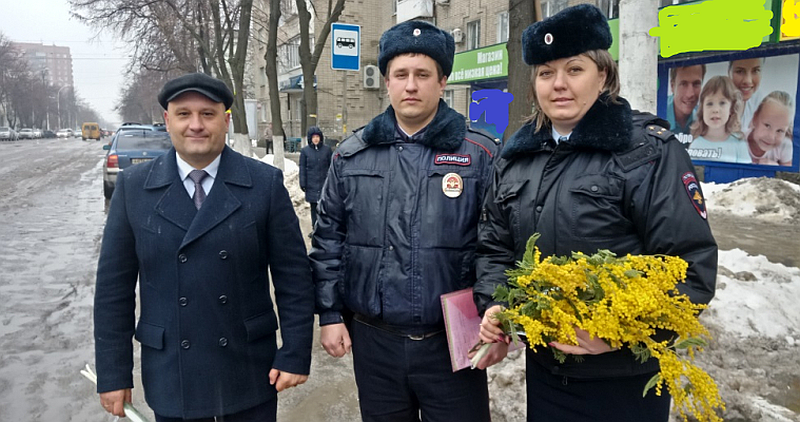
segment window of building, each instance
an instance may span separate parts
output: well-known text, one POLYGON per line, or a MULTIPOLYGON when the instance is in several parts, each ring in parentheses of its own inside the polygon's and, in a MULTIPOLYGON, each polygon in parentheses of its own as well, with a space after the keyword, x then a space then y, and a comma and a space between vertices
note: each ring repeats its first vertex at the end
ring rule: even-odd
POLYGON ((454 108, 454 91, 452 90, 445 90, 443 95, 443 99, 450 108, 454 108))
POLYGON ((297 6, 295 0, 281 0, 281 14, 285 16, 292 16, 297 14, 297 6))
POLYGON ((547 18, 555 14, 564 9, 568 6, 569 0, 542 0, 541 5, 542 13, 544 18, 547 18))
POLYGON ((396 15, 397 11, 397 4, 399 0, 390 0, 392 5, 392 14, 395 15, 396 15))
POLYGON ((291 39, 286 43, 280 46, 281 54, 279 61, 282 69, 282 73, 296 68, 300 66, 299 48, 300 44, 300 37, 298 36, 291 39))
POLYGON ((606 15, 608 19, 613 19, 619 17, 619 0, 597 0, 597 7, 606 15))
POLYGON ((480 20, 478 20, 467 23, 467 50, 476 49, 480 47, 480 20))
POLYGON ((509 37, 509 15, 507 11, 498 14, 497 25, 497 43, 507 42, 509 37))

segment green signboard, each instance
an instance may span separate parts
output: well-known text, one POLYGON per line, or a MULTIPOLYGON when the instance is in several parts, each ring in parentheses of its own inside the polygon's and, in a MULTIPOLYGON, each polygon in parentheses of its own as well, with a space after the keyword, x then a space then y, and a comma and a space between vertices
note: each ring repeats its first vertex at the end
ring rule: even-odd
POLYGON ((455 55, 454 60, 452 73, 448 79, 448 84, 457 83, 464 83, 472 81, 494 79, 507 77, 508 73, 508 56, 506 48, 506 43, 502 43, 478 49, 463 52, 455 55))

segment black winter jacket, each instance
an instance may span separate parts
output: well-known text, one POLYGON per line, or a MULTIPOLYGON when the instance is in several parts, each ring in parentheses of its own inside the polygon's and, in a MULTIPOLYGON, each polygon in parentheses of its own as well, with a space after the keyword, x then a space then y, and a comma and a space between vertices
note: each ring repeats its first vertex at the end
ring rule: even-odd
MULTIPOLYGON (((569 255, 575 250, 590 254, 600 249, 609 249, 617 254, 664 254, 680 256, 689 263, 686 282, 678 287, 696 303, 708 303, 714 295, 717 263, 717 247, 707 222, 704 200, 689 157, 684 147, 666 128, 669 124, 653 115, 633 111, 623 98, 620 104, 607 103, 602 96, 574 128, 569 140, 556 146, 548 126, 536 133, 532 124, 524 126, 509 139, 495 165, 495 173, 485 205, 485 215, 480 222, 475 297, 481 312, 495 303, 491 297, 497 285, 507 283, 505 272, 521 259, 528 239, 535 232, 542 234, 537 244, 544 256, 569 255)), ((556 374, 578 377, 626 376, 658 370, 658 363, 654 358, 640 365, 627 348, 620 351, 585 357, 585 362, 578 363, 571 359, 560 365, 550 351, 541 349, 534 355, 536 360, 556 374)))
POLYGON ((474 261, 479 216, 497 147, 493 139, 465 128, 465 118, 440 101, 437 113, 418 142, 406 142, 396 134, 396 119, 391 107, 342 143, 336 150, 318 208, 319 213, 310 255, 316 291, 316 309, 322 325, 341 322, 344 309, 403 328, 408 334, 417 334, 443 325, 440 295, 472 286, 475 282, 474 261))
POLYGON ((307 202, 318 202, 322 188, 326 179, 332 156, 331 148, 321 142, 317 145, 310 144, 302 149, 299 162, 299 180, 301 189, 305 191, 305 198, 307 202))

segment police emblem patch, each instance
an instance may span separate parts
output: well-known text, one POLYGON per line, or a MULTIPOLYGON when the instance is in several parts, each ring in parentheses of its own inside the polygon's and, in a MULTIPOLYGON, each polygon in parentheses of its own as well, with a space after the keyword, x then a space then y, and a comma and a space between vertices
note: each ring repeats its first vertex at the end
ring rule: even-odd
POLYGON ((681 178, 682 182, 689 197, 693 205, 698 213, 703 219, 707 219, 707 212, 704 199, 700 191, 699 183, 696 179, 695 175, 691 172, 686 172, 681 178))
POLYGON ((471 163, 471 155, 451 154, 436 154, 434 164, 437 165, 445 165, 450 164, 462 166, 469 166, 471 163))
POLYGON ((454 198, 460 196, 463 190, 463 181, 460 175, 456 173, 448 173, 443 177, 442 182, 442 188, 443 192, 447 197, 454 198))

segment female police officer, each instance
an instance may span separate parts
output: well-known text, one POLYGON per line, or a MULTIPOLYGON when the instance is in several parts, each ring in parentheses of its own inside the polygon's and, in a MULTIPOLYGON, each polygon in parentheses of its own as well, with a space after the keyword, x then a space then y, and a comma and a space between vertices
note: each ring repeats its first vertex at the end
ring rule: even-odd
MULTIPOLYGON (((529 26, 523 34, 523 60, 534 67, 530 86, 535 108, 529 122, 510 138, 495 165, 495 172, 479 229, 476 300, 484 315, 481 331, 482 342, 495 342, 502 333, 492 315, 502 307, 491 299, 496 286, 507 282, 504 272, 522 258, 528 238, 535 232, 542 234, 537 244, 544 255, 568 255, 573 251, 592 253, 605 248, 617 254, 663 254, 680 256, 689 263, 686 283, 679 288, 695 302, 706 303, 713 297, 718 251, 706 220, 704 201, 691 162, 684 148, 667 129, 667 123, 650 114, 632 111, 627 101, 619 96, 619 79, 615 63, 607 50, 613 42, 605 16, 594 6, 580 5, 566 9, 548 19, 529 26)), ((644 399, 641 394, 647 381, 658 371, 658 361, 637 362, 629 349, 613 350, 601 339, 591 337, 578 329, 579 346, 555 345, 567 354, 584 355, 582 363, 570 358, 560 365, 548 350, 527 351, 526 373, 529 421, 668 421, 670 399, 665 390, 659 398, 651 390, 644 399)))

